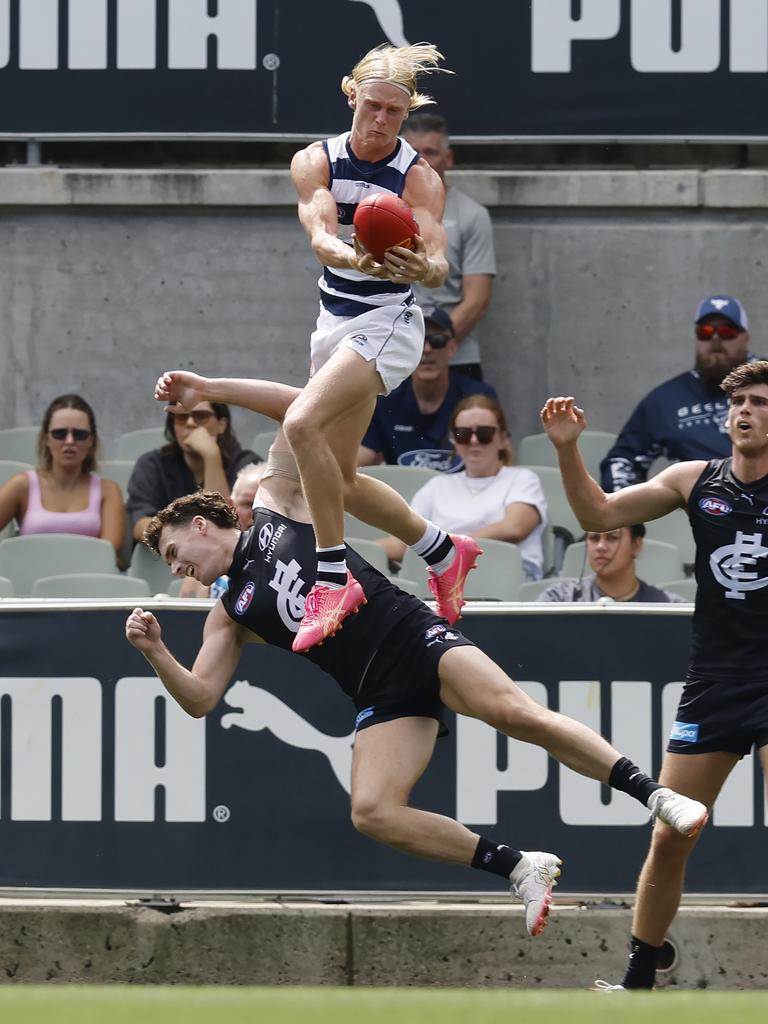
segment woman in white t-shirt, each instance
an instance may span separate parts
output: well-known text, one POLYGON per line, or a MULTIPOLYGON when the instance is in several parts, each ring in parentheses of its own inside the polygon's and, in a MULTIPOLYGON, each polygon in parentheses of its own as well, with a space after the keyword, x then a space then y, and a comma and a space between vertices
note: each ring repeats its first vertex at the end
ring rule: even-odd
MULTIPOLYGON (((456 473, 440 473, 417 491, 410 503, 413 509, 449 533, 469 535, 480 541, 484 538, 513 542, 519 546, 528 579, 540 579, 543 573, 542 537, 546 524, 547 511, 545 499, 538 476, 529 469, 511 466, 511 450, 504 412, 498 401, 485 395, 472 395, 462 400, 453 411, 449 424, 449 433, 457 452, 465 463, 463 471, 456 473)), ((388 538, 383 543, 389 557, 397 562, 402 559, 406 547, 394 538, 388 538)))

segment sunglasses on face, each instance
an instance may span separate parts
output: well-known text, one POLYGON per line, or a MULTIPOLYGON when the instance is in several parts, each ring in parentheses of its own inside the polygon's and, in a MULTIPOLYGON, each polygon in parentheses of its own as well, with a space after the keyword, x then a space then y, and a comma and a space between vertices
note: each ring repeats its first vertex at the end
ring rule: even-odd
POLYGON ((732 340, 738 336, 741 332, 736 326, 729 323, 701 323, 696 325, 696 336, 698 340, 705 341, 710 340, 716 335, 722 340, 732 340))
POLYGON ((444 349, 453 336, 446 332, 437 332, 425 335, 425 341, 429 343, 430 347, 434 349, 444 349))
POLYGON ((177 425, 185 425, 191 417, 196 426, 204 425, 214 416, 214 412, 209 410, 200 410, 189 412, 171 412, 170 414, 177 425))
POLYGON ((88 429, 78 428, 55 428, 48 431, 50 437, 57 441, 65 441, 70 434, 74 441, 80 443, 87 441, 92 436, 92 432, 88 429))
POLYGON ((478 444, 487 445, 492 442, 499 427, 485 425, 474 427, 454 427, 452 432, 455 441, 459 444, 470 444, 473 435, 477 437, 478 444))

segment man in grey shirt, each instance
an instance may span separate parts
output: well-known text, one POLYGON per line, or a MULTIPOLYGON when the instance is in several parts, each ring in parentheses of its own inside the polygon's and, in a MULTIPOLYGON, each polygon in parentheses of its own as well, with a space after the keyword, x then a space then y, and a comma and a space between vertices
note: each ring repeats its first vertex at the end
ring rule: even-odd
POLYGON ((446 181, 445 173, 453 167, 454 160, 445 119, 436 113, 420 112, 410 116, 403 127, 402 136, 439 175, 446 189, 446 202, 443 220, 448 242, 447 253, 449 273, 441 287, 427 290, 414 286, 417 302, 436 303, 446 308, 450 313, 459 347, 451 362, 451 367, 482 381, 479 344, 475 329, 486 313, 491 299, 493 281, 496 271, 491 221, 487 209, 446 181))

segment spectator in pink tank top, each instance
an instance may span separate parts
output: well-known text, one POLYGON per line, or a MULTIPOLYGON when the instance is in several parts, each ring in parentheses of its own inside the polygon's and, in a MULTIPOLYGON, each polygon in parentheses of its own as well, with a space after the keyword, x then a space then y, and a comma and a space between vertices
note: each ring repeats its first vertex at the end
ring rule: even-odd
POLYGON ((36 470, 15 474, 0 490, 0 530, 14 518, 19 525, 19 534, 70 533, 107 539, 118 551, 123 540, 125 525, 124 505, 120 488, 116 482, 102 479, 94 472, 99 444, 94 413, 89 404, 78 395, 70 394, 53 399, 45 413, 38 441, 38 465, 36 470))

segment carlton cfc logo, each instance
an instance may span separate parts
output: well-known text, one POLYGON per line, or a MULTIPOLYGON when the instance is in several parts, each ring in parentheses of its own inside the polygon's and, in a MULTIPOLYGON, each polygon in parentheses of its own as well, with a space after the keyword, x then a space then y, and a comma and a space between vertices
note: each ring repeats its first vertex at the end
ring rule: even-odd
POLYGON ((255 584, 251 581, 247 582, 237 599, 235 606, 235 610, 238 615, 242 615, 247 610, 251 603, 255 592, 255 584))
POLYGON ((700 499, 699 506, 703 511, 711 515, 720 517, 730 514, 733 510, 729 503, 717 497, 708 496, 700 499))

